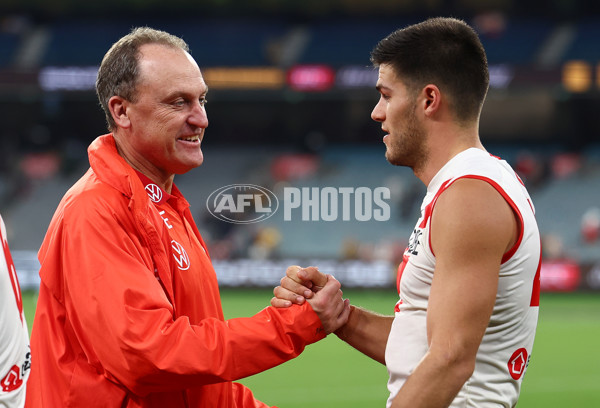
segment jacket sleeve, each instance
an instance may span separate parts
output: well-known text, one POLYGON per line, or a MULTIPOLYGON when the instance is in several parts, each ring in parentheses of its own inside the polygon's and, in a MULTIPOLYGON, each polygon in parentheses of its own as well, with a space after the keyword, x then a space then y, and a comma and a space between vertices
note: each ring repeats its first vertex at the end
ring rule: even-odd
MULTIPOLYGON (((237 383, 233 383, 233 391, 234 395, 235 407, 240 408, 271 408, 270 406, 262 402, 255 399, 250 389, 241 384, 237 383)), ((275 406, 271 407, 274 408, 278 408, 275 406)))
POLYGON ((97 200, 81 201, 71 207, 62 222, 52 226, 40 253, 42 280, 54 287, 55 296, 64 303, 74 335, 82 349, 89 364, 112 381, 121 384, 137 395, 145 395, 152 392, 177 390, 200 385, 234 380, 258 373, 295 357, 302 352, 305 346, 324 337, 323 329, 318 317, 308 304, 282 309, 268 307, 249 318, 239 318, 226 321, 211 317, 193 326, 185 315, 174 320, 174 310, 160 283, 155 276, 151 257, 144 248, 144 240, 129 231, 136 231, 128 217, 121 215, 110 205, 97 200))

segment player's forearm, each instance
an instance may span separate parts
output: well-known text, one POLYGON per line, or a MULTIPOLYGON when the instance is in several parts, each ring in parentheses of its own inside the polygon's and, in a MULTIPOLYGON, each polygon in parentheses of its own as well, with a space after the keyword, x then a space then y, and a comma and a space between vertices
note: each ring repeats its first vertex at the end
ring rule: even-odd
POLYGON ((428 352, 407 380, 394 399, 392 408, 432 408, 449 406, 472 373, 474 368, 474 359, 463 357, 454 358, 447 354, 441 354, 428 352))
POLYGON ((364 354, 385 365, 385 350, 391 327, 393 320, 393 316, 384 316, 355 306, 351 306, 351 312, 347 323, 335 332, 338 337, 352 346, 364 354))

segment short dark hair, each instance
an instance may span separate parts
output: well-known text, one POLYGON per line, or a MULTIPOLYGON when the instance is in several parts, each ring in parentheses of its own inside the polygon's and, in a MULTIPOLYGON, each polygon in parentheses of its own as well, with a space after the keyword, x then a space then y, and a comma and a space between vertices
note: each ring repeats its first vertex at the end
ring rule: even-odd
POLYGON ((436 17, 395 31, 379 42, 371 53, 371 62, 377 67, 383 64, 389 64, 397 76, 413 91, 419 91, 426 85, 432 83, 439 87, 441 91, 448 95, 458 121, 469 121, 478 118, 489 86, 489 76, 486 53, 476 32, 464 21, 453 18, 436 17))
POLYGON ((101 106, 105 113, 108 129, 112 131, 116 130, 116 125, 108 107, 108 102, 112 96, 117 95, 135 103, 137 84, 139 77, 139 48, 146 44, 158 44, 181 49, 189 53, 189 48, 186 42, 180 38, 166 32, 146 27, 138 27, 114 43, 105 55, 100 66, 96 82, 96 92, 101 106))

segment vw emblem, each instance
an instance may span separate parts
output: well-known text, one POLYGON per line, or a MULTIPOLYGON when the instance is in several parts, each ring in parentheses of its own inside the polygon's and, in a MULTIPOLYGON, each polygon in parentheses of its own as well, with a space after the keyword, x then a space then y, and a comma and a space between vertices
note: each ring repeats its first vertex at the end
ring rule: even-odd
POLYGON ((176 241, 172 239, 171 243, 173 251, 173 256, 180 270, 185 270, 189 269, 190 265, 190 260, 188 255, 183 246, 176 241))
POLYGON ((145 189, 147 192, 149 197, 153 202, 157 203, 161 201, 162 197, 162 189, 158 186, 155 184, 150 184, 146 185, 145 189))

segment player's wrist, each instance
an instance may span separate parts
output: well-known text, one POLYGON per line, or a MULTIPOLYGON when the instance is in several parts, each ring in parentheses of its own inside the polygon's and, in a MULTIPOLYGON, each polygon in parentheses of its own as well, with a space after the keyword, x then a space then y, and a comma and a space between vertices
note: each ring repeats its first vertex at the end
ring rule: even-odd
POLYGON ((349 306, 350 310, 349 315, 347 322, 335 331, 334 330, 334 334, 343 341, 347 341, 348 336, 349 336, 353 329, 357 324, 358 316, 357 316, 359 308, 351 304, 349 306))

